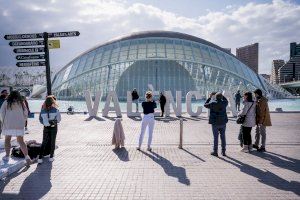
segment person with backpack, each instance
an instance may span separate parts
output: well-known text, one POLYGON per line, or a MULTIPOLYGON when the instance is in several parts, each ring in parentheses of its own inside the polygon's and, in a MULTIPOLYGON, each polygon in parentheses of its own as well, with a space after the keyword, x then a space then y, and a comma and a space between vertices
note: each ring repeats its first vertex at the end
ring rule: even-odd
POLYGON ((23 101, 23 99, 21 95, 18 91, 12 91, 7 98, 3 103, 0 110, 0 118, 3 124, 2 134, 5 136, 5 150, 6 154, 2 159, 3 161, 8 162, 10 157, 11 141, 11 137, 17 137, 17 142, 19 143, 21 150, 23 153, 25 157, 26 163, 28 166, 34 162, 31 159, 28 154, 28 150, 23 137, 25 133, 24 131, 25 123, 26 120, 28 116, 28 111, 23 101))
POLYGON ((272 126, 269 109, 268 104, 268 99, 262 95, 262 91, 260 89, 256 89, 254 92, 255 95, 257 100, 256 115, 256 128, 255 143, 252 148, 256 148, 258 152, 264 152, 267 150, 265 149, 266 143, 266 127, 268 126, 272 126), (261 139, 261 147, 259 147, 260 137, 261 139))
POLYGON ((140 151, 144 136, 147 127, 148 125, 148 131, 149 135, 148 140, 148 146, 147 150, 149 151, 153 150, 151 148, 152 138, 155 120, 154 119, 154 110, 157 106, 155 101, 152 100, 153 96, 151 91, 147 91, 145 96, 146 100, 147 101, 142 102, 143 111, 144 115, 142 120, 140 136, 139 137, 139 143, 137 149, 138 151, 139 149, 140 151))
POLYGON ((216 156, 218 156, 218 143, 219 133, 221 138, 222 154, 224 156, 226 156, 226 138, 225 133, 226 129, 226 125, 228 121, 227 113, 226 112, 226 108, 228 104, 228 100, 222 95, 223 94, 219 92, 214 95, 215 94, 211 94, 209 99, 207 99, 205 104, 203 105, 207 108, 210 109, 209 122, 212 126, 213 135, 214 139, 213 152, 211 152, 211 155, 216 156))
POLYGON ((58 109, 58 106, 56 102, 55 97, 51 95, 52 96, 47 96, 47 97, 42 107, 39 117, 40 123, 44 125, 43 134, 43 138, 41 150, 38 161, 40 165, 43 161, 43 157, 44 153, 49 143, 50 147, 50 154, 49 161, 52 162, 54 161, 54 155, 55 145, 58 128, 58 124, 61 120, 61 115, 58 109))
POLYGON ((251 134, 252 126, 253 128, 256 124, 255 118, 256 116, 256 102, 254 102, 251 92, 245 92, 243 98, 243 109, 238 113, 238 117, 241 116, 245 116, 245 119, 241 126, 241 130, 243 139, 243 147, 241 151, 246 153, 252 151, 252 139, 251 134))

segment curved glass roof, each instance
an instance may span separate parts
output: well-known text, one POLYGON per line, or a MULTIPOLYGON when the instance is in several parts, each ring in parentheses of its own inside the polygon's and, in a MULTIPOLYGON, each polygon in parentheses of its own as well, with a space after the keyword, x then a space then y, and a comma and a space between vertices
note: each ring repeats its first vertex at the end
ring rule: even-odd
POLYGON ((257 87, 261 88, 261 84, 256 74, 248 67, 233 55, 222 48, 212 43, 197 37, 186 34, 176 32, 164 31, 149 31, 145 32, 136 33, 110 41, 92 48, 78 56, 58 72, 54 82, 54 87, 58 84, 74 78, 92 70, 111 64, 129 61, 160 59, 174 60, 198 63, 206 66, 210 66, 219 69, 248 81, 257 87))

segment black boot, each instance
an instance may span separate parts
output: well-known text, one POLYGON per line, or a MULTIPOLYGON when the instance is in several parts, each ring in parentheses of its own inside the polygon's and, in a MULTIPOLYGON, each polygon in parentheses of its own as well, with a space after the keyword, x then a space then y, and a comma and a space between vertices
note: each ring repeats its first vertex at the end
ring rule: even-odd
POLYGON ((262 147, 257 150, 259 152, 266 152, 266 151, 265 147, 262 147))
POLYGON ((210 155, 218 157, 218 153, 214 151, 210 153, 212 154, 210 155))

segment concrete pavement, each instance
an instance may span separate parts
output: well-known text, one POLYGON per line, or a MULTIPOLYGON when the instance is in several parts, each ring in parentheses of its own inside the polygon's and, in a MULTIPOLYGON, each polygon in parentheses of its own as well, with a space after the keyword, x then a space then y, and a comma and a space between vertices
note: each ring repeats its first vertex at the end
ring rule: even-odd
MULTIPOLYGON (((177 118, 163 119, 157 117, 153 140, 153 152, 146 152, 146 145, 147 137, 144 138, 143 151, 139 152, 135 149, 139 133, 140 125, 139 119, 131 119, 123 117, 122 122, 126 136, 125 147, 115 151, 110 144, 111 142, 114 118, 89 118, 85 115, 63 115, 63 120, 59 128, 57 143, 59 147, 56 151, 55 161, 51 164, 45 157, 45 162, 39 166, 35 164, 28 169, 23 169, 9 176, 0 182, 0 199, 300 199, 300 114, 284 113, 275 113, 270 115, 274 125, 267 130, 267 153, 254 152, 250 154, 240 152, 239 142, 237 138, 239 127, 232 118, 227 127, 227 151, 228 157, 213 157, 209 155, 211 150, 212 138, 211 129, 206 117, 192 118, 184 116, 184 150, 178 149, 179 133, 179 121, 177 118)), ((31 133, 25 136, 26 140, 33 139, 41 142, 42 134, 42 128, 37 119, 30 119, 29 124, 31 133)))

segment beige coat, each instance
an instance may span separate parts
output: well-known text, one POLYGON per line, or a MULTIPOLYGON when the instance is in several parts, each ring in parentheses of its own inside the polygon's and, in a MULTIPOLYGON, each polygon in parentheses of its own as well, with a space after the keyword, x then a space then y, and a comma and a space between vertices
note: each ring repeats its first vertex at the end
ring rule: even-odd
POLYGON ((26 119, 27 121, 28 114, 28 110, 27 110, 25 105, 21 106, 23 105, 15 103, 12 104, 12 108, 8 107, 7 101, 4 101, 4 102, 1 107, 0 113, 0 117, 3 124, 2 125, 2 131, 9 130, 24 130, 25 124, 26 119))
POLYGON ((125 135, 124 134, 123 128, 121 122, 120 118, 115 121, 113 134, 112 141, 112 145, 115 145, 117 147, 124 146, 125 135))
POLYGON ((261 98, 257 100, 256 118, 256 122, 257 124, 261 124, 265 126, 272 126, 270 116, 268 104, 268 99, 264 98, 266 97, 261 97, 261 98))

